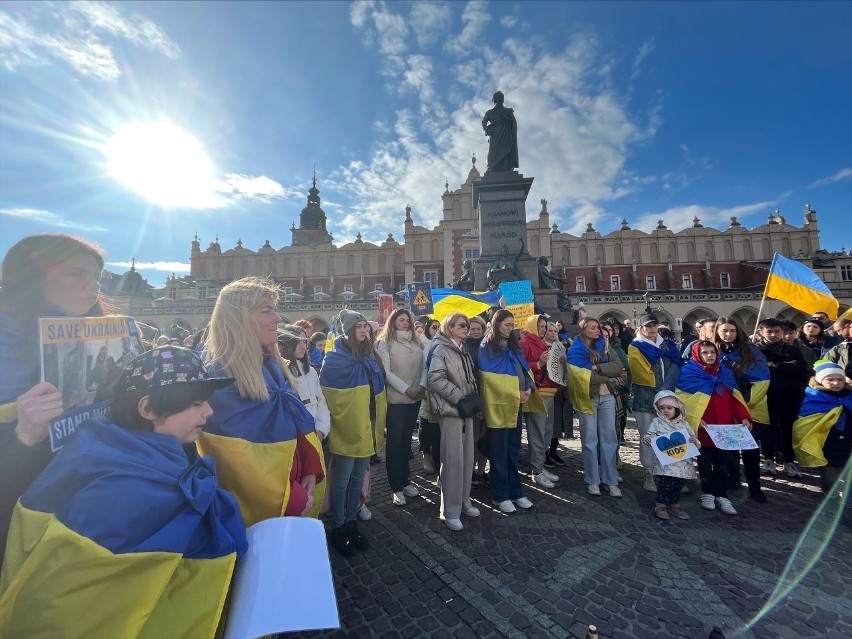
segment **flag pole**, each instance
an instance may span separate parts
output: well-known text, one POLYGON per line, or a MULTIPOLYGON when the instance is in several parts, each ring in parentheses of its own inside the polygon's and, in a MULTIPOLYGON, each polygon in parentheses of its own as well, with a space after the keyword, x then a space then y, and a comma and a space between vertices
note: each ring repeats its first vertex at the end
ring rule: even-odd
POLYGON ((761 317, 764 305, 766 298, 766 291, 768 286, 769 278, 771 277, 773 268, 775 264, 777 253, 774 253, 772 263, 764 285, 764 290, 762 296, 761 302, 759 308, 757 318, 757 323, 761 322, 761 317))

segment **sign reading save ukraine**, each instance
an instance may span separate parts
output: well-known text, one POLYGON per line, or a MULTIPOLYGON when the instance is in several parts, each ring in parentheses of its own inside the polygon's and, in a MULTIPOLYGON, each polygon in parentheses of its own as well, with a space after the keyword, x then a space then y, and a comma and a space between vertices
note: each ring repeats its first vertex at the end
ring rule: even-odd
POLYGON ((500 282, 500 290, 505 303, 505 308, 514 315, 516 326, 521 327, 526 320, 534 314, 534 299, 531 282, 530 280, 519 280, 519 281, 500 282))

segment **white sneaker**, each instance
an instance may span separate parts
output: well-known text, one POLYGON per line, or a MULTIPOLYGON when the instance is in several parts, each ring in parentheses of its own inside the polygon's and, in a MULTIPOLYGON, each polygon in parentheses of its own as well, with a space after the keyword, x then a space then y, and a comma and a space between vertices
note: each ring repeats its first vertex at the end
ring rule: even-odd
POLYGON ((720 497, 715 500, 718 502, 720 509, 724 514, 729 515, 737 515, 737 512, 728 498, 720 497))
POLYGON ((394 492, 393 495, 392 502, 394 506, 403 506, 407 503, 404 495, 402 491, 398 492, 394 492))
POLYGON ((545 488, 554 488, 555 484, 547 478, 543 471, 541 473, 533 475, 533 482, 545 488))
POLYGON ((552 482, 556 482, 559 481, 559 476, 553 473, 546 469, 542 469, 541 474, 542 474, 548 479, 552 482))
POLYGON ((515 504, 519 507, 523 509, 527 509, 532 508, 533 504, 526 496, 513 500, 515 504))
POLYGON ((419 492, 417 488, 412 484, 408 484, 403 488, 402 493, 407 497, 414 497, 419 496, 419 492))
POLYGON ((611 497, 618 498, 622 498, 622 492, 617 485, 608 485, 608 491, 611 497))
POLYGON ((601 494, 600 487, 597 485, 588 484, 587 489, 589 494, 595 496, 600 496, 601 494))
POLYGON ((802 474, 797 465, 791 462, 792 463, 785 463, 784 469, 788 477, 795 478, 801 478, 802 474))
POLYGON ((507 514, 510 513, 515 513, 516 509, 511 500, 498 501, 494 500, 494 504, 497 506, 500 511, 507 514))
POLYGON ((764 459, 761 468, 761 472, 768 474, 775 475, 777 474, 776 466, 774 461, 766 459, 764 459))
POLYGON ((700 496, 701 506, 702 508, 710 511, 715 510, 716 501, 714 496, 709 494, 703 494, 703 492, 700 496))
POLYGON ((453 531, 459 531, 463 529, 463 525, 460 519, 454 518, 445 518, 442 514, 440 518, 449 529, 453 531))
POLYGON ((644 475, 643 489, 650 492, 657 492, 657 487, 654 478, 653 474, 646 472, 644 475))
POLYGON ((472 505, 466 506, 463 505, 462 512, 465 516, 474 518, 480 516, 480 510, 476 507, 472 505))
POLYGON ((362 504, 357 514, 359 519, 363 521, 367 521, 372 518, 372 514, 370 510, 366 505, 367 504, 362 504))

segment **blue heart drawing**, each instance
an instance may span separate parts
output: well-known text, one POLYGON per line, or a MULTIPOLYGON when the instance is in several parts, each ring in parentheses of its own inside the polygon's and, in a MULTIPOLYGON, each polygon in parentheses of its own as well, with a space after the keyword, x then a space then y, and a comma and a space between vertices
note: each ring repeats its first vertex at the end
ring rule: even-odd
POLYGON ((676 447, 686 445, 686 439, 682 433, 678 432, 673 432, 670 437, 662 436, 657 437, 656 442, 659 450, 663 452, 676 447))

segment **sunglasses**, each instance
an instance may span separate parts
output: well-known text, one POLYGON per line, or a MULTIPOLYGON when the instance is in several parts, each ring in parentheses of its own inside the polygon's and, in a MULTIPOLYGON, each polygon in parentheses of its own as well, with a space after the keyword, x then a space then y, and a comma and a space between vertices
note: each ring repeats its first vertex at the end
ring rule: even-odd
POLYGON ((469 328, 469 324, 465 323, 458 323, 454 326, 456 326, 456 328, 461 328, 465 329, 469 328))

